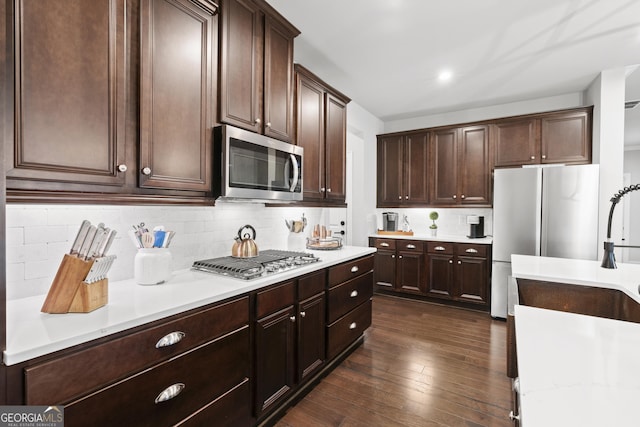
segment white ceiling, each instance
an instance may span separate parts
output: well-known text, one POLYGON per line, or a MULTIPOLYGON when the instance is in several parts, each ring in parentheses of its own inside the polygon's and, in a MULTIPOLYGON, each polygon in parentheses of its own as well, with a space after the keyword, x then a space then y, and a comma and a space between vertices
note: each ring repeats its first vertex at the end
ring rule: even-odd
MULTIPOLYGON (((267 0, 303 33, 296 40, 296 59, 383 121, 440 113, 584 91, 601 71, 640 63, 640 0, 450 0, 446 1, 404 0, 267 0), (438 74, 449 69, 453 76, 449 82, 439 82, 438 74)), ((640 80, 640 71, 631 74, 640 80)))

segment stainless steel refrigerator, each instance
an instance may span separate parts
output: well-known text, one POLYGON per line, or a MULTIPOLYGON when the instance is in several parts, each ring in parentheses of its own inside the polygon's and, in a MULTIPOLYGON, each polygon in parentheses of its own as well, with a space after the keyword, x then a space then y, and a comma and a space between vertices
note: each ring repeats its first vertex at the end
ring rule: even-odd
POLYGON ((491 304, 491 316, 506 319, 507 311, 507 286, 511 273, 511 255, 514 254, 596 260, 598 256, 598 207, 599 165, 576 165, 572 166, 555 166, 496 169, 494 175, 492 291, 491 304))

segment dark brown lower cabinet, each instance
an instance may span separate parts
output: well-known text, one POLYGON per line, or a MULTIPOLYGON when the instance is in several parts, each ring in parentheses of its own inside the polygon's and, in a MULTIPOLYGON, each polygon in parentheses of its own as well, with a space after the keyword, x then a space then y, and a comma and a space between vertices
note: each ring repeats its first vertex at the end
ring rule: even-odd
POLYGON ((297 381, 301 382, 309 377, 321 367, 325 360, 325 294, 323 292, 299 303, 298 314, 298 332, 297 336, 298 344, 297 373, 297 381))
POLYGON ((378 291, 408 294, 467 304, 483 309, 488 309, 490 305, 490 275, 491 245, 483 244, 430 241, 394 238, 378 238, 372 237, 369 241, 370 246, 376 247, 375 262, 375 277, 374 282, 378 291))

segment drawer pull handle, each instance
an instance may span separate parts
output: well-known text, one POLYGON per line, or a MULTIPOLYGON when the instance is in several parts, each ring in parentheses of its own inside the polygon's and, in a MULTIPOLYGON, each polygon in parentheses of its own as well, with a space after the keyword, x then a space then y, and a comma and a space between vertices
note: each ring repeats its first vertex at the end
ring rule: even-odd
POLYGON ((383 247, 388 247, 390 246, 389 243, 385 242, 380 243, 380 246, 383 247))
POLYGON ((356 329, 357 326, 356 322, 354 322, 349 325, 349 329, 352 330, 356 329))
POLYGON ((444 247, 440 246, 436 246, 434 249, 434 250, 439 251, 444 251, 445 249, 444 247))
POLYGON ((350 297, 356 297, 358 296, 358 292, 357 290, 353 290, 350 294, 350 297))
POLYGON ((165 389, 156 397, 155 402, 157 404, 170 400, 174 398, 180 394, 185 387, 185 383, 177 383, 170 386, 165 389))
POLYGON ((300 314, 300 315, 302 318, 306 317, 306 313, 305 311, 301 311, 300 314))
POLYGON ((291 322, 295 322, 296 320, 296 316, 290 316, 290 318, 289 318, 291 322))
POLYGON ((185 333, 180 331, 176 331, 168 334, 163 337, 156 343, 155 347, 159 349, 160 348, 167 347, 175 344, 181 341, 186 335, 185 333))
POLYGON ((354 273, 358 272, 359 270, 358 266, 354 266, 351 268, 351 272, 354 273))
POLYGON ((416 246, 412 244, 408 244, 405 246, 409 249, 415 249, 416 247, 416 246))
POLYGON ((477 254, 478 252, 479 251, 473 248, 470 248, 465 250, 466 253, 470 253, 477 254))

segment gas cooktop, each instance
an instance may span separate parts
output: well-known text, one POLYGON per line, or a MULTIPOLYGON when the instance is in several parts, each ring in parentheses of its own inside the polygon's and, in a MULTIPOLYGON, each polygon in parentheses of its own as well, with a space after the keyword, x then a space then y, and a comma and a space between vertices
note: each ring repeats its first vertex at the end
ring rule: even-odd
POLYGON ((302 266, 320 261, 318 257, 310 253, 278 250, 265 250, 260 252, 258 256, 249 258, 241 258, 229 256, 209 259, 194 262, 192 269, 248 280, 297 268, 302 266))

